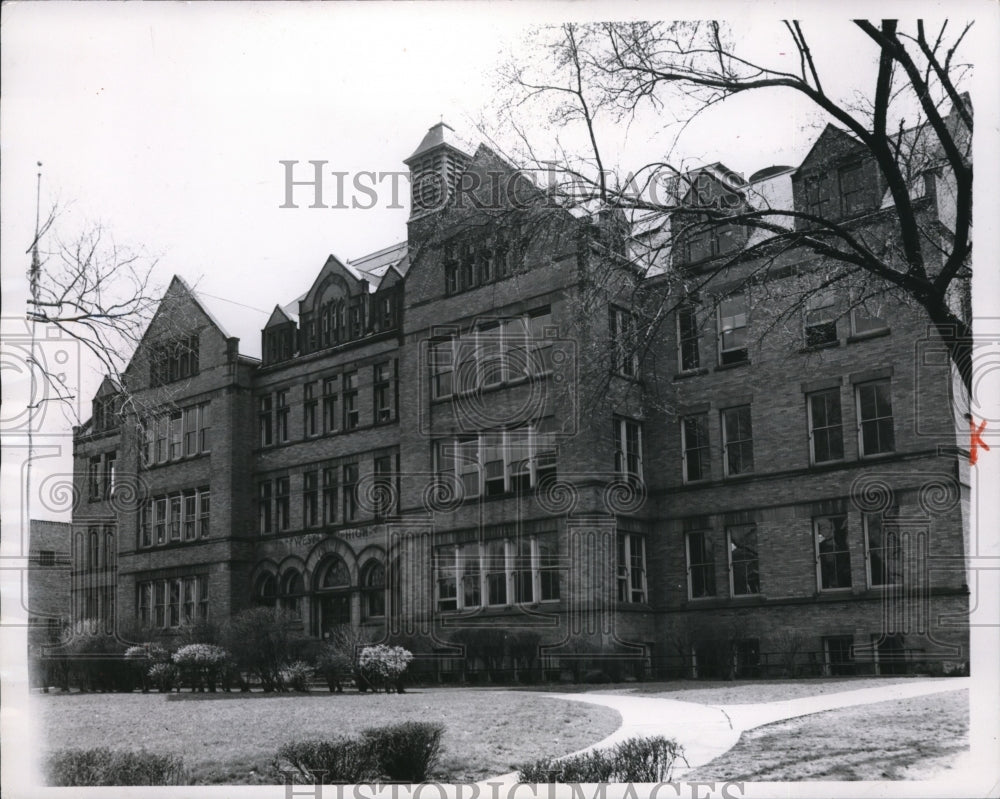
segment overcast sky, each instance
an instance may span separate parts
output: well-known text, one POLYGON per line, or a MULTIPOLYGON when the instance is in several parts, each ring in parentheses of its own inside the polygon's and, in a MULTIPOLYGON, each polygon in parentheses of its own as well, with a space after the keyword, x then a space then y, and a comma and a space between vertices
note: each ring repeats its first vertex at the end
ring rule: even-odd
MULTIPOLYGON (((226 4, 194 3, 8 3, 3 6, 0 138, 2 148, 3 308, 7 326, 24 312, 26 255, 33 231, 36 161, 43 161, 42 206, 63 205, 62 227, 71 232, 102 220, 120 242, 140 247, 160 261, 156 277, 162 287, 178 273, 204 291, 266 311, 305 292, 329 253, 348 260, 404 239, 406 209, 389 209, 386 194, 372 210, 309 209, 302 189, 299 209, 284 209, 283 160, 326 160, 330 171, 399 171, 430 125, 443 118, 463 136, 475 137, 474 121, 489 114, 497 91, 496 69, 507 50, 519 48, 530 23, 631 15, 639 18, 705 14, 705 5, 564 3, 226 4)), ((754 93, 719 107, 685 132, 675 155, 708 162, 719 160, 745 174, 775 163, 795 164, 804 156, 824 121, 808 104, 789 96, 754 93)), ((804 21, 829 92, 840 95, 868 87, 875 54, 849 22, 851 8, 837 5, 837 17, 819 4, 797 3, 792 8, 804 21)), ((755 3, 710 6, 731 22, 742 44, 777 66, 797 69, 776 7, 755 3)), ((607 126, 607 161, 626 170, 662 155, 670 140, 659 117, 648 117, 627 129, 607 126)), ((982 91, 976 98, 976 117, 996 119, 996 97, 982 91)), ((83 367, 83 419, 100 375, 83 367)), ((974 34, 995 43, 995 9, 974 34)), ((20 387, 16 371, 5 371, 5 399, 20 387)), ((49 413, 49 428, 67 430, 62 414, 49 413)), ((971 15, 981 15, 987 4, 968 3, 971 15)), ((978 178, 995 162, 977 163, 978 178)), ((543 155, 546 131, 537 131, 543 155)))

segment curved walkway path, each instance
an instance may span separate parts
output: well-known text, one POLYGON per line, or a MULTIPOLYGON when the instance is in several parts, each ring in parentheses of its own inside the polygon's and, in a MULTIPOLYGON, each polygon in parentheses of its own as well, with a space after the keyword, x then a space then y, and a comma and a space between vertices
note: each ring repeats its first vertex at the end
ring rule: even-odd
MULTIPOLYGON (((631 737, 661 735, 674 739, 683 746, 687 766, 676 767, 672 779, 679 779, 692 769, 710 762, 734 746, 744 731, 785 719, 836 709, 970 688, 971 678, 940 678, 915 680, 878 687, 832 693, 774 702, 749 704, 712 705, 646 695, 587 693, 547 693, 541 695, 564 700, 597 704, 616 710, 622 718, 622 725, 608 737, 573 754, 604 748, 631 737)), ((490 779, 490 783, 516 783, 517 771, 490 779)))

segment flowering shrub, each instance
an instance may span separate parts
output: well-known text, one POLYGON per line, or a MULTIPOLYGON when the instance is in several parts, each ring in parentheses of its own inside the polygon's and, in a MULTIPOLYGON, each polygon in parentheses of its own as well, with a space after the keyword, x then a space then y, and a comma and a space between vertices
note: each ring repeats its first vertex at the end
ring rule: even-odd
POLYGON ((161 692, 169 692, 173 690, 178 676, 177 669, 173 664, 167 663, 155 663, 149 669, 147 674, 149 679, 156 688, 161 692))
POLYGON ((49 754, 44 761, 43 768, 48 784, 54 786, 120 786, 181 785, 189 783, 188 774, 180 758, 174 755, 153 753, 144 750, 136 751, 121 751, 101 747, 92 749, 74 749, 58 750, 49 754))
POLYGON ((309 692, 309 681, 313 673, 312 667, 307 663, 303 661, 296 661, 287 665, 281 672, 282 681, 285 687, 289 690, 303 692, 309 692))
POLYGON ((402 647, 379 645, 364 647, 359 654, 358 663, 360 672, 376 691, 383 687, 388 692, 394 689, 401 693, 402 689, 401 680, 413 657, 411 652, 402 647))
POLYGON ((206 686, 214 693, 219 673, 229 658, 228 652, 221 647, 209 644, 190 644, 177 650, 172 657, 173 661, 180 669, 193 691, 197 689, 203 691, 206 686))

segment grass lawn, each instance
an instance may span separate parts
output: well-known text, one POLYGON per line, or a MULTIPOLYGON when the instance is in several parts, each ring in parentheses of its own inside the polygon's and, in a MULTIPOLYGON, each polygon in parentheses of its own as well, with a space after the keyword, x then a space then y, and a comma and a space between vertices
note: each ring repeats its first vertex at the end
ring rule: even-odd
POLYGON ((917 679, 913 677, 876 677, 872 678, 843 677, 839 678, 801 678, 793 680, 764 680, 704 681, 684 680, 633 684, 629 688, 613 687, 608 692, 588 685, 589 690, 598 690, 604 693, 624 693, 657 696, 683 701, 714 705, 747 704, 788 700, 803 697, 880 687, 917 679))
POLYGON ((736 746, 715 760, 684 775, 686 780, 744 780, 767 781, 927 779, 969 748, 969 691, 960 690, 896 701, 890 701, 824 712, 767 725, 744 733, 736 746))
POLYGON ((134 694, 33 694, 45 748, 105 746, 135 750, 142 748, 181 755, 196 784, 234 784, 275 782, 265 772, 279 746, 289 740, 358 733, 365 728, 410 720, 439 721, 445 725, 444 752, 436 777, 448 781, 477 780, 514 770, 519 764, 542 756, 567 754, 604 738, 621 724, 617 712, 594 705, 543 698, 535 694, 452 688, 448 689, 415 689, 403 695, 314 693, 309 695, 221 694, 192 695, 134 694))

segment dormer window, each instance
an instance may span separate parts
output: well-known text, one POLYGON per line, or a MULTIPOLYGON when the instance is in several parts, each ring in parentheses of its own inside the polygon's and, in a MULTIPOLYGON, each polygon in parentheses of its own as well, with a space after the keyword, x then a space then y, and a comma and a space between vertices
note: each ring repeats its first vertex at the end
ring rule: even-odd
POLYGON ((858 162, 841 167, 838 173, 840 189, 842 215, 846 217, 853 216, 868 209, 869 205, 869 193, 866 185, 864 165, 858 162))

